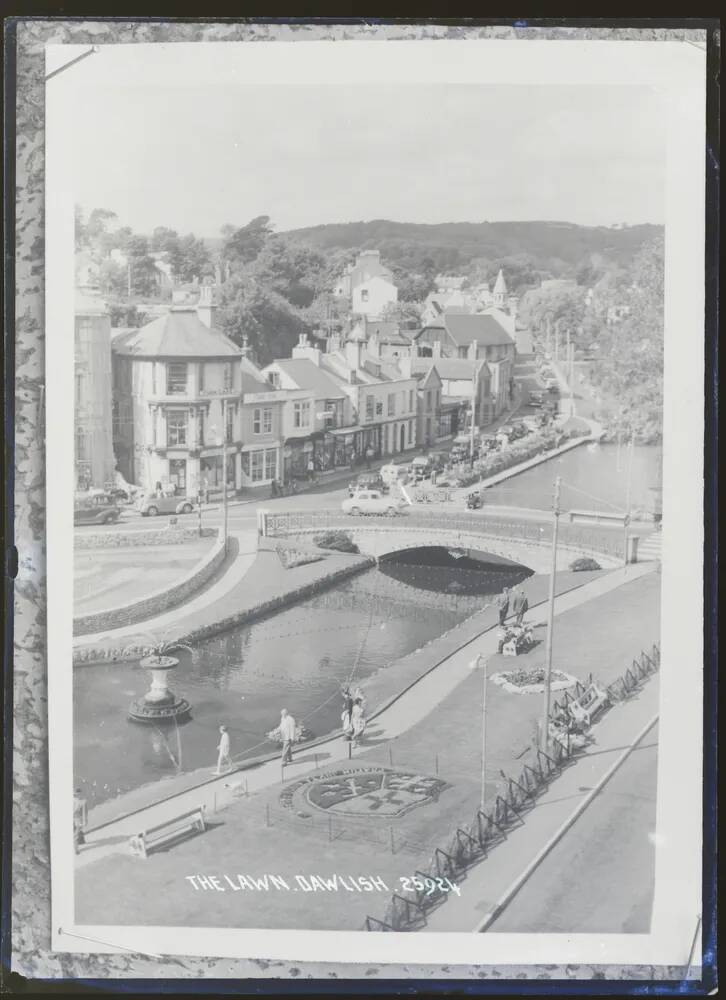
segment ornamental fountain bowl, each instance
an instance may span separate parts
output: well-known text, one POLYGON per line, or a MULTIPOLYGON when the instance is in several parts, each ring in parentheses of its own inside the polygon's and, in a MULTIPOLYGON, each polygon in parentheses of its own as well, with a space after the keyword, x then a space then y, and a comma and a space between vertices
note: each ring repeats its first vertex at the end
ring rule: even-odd
POLYGON ((152 677, 150 689, 142 698, 135 699, 131 704, 128 712, 129 720, 142 723, 152 723, 175 720, 179 721, 187 717, 191 711, 191 704, 185 699, 177 696, 169 689, 169 673, 177 667, 179 662, 176 657, 151 655, 140 660, 140 666, 150 672, 152 677))

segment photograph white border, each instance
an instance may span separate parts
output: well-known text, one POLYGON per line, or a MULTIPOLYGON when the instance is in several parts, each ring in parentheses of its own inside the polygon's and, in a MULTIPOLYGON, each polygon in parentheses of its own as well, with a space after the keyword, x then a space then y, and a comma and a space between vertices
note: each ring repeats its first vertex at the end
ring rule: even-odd
MULTIPOLYGON (((324 41, 302 39, 298 42, 216 42, 133 45, 141 61, 152 47, 159 67, 193 45, 197 83, 221 82, 213 50, 221 44, 240 48, 232 78, 239 83, 421 84, 644 85, 659 89, 667 108, 666 259, 661 672, 655 898, 650 935, 593 935, 434 933, 368 933, 361 931, 283 931, 210 928, 76 925, 74 914, 72 675, 73 458, 74 224, 73 176, 62 122, 76 85, 72 73, 58 75, 46 89, 46 326, 48 675, 52 915, 53 951, 203 956, 378 963, 575 964, 686 965, 701 909, 703 622, 704 241, 706 48, 689 41, 490 40, 324 41)), ((48 72, 87 50, 88 45, 46 46, 48 72)))

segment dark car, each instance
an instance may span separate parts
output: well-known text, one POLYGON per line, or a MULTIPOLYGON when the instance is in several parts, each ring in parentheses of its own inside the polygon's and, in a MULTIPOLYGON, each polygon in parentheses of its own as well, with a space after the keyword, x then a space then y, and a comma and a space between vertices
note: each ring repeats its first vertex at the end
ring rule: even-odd
POLYGON ((348 492, 351 497, 360 490, 372 490, 384 493, 388 491, 388 486, 384 481, 380 474, 376 472, 361 473, 353 482, 349 483, 348 492))
POLYGON ((107 493, 94 493, 76 496, 74 504, 74 524, 78 525, 85 524, 109 524, 117 522, 120 516, 120 511, 113 497, 107 493))

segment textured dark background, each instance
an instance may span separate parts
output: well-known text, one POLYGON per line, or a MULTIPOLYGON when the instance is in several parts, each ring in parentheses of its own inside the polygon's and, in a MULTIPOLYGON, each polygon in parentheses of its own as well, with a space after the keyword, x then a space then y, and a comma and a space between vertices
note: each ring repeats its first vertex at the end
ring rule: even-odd
POLYGON ((394 978, 487 979, 681 979, 684 969, 663 967, 525 966, 520 967, 290 963, 279 961, 165 957, 161 962, 141 955, 87 956, 50 953, 50 890, 47 739, 45 540, 44 355, 44 50, 45 44, 131 44, 143 42, 238 41, 336 38, 398 39, 462 37, 531 38, 689 39, 704 44, 704 32, 697 29, 600 29, 423 26, 285 25, 87 22, 40 20, 17 24, 16 193, 16 280, 15 533, 20 562, 15 589, 12 917, 12 971, 29 978, 250 978, 287 977, 302 979, 394 978))

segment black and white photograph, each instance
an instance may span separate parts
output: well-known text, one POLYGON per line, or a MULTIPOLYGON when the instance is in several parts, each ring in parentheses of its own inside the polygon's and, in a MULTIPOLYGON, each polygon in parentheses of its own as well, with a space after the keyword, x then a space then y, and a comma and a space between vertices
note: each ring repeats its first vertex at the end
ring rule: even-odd
POLYGON ((703 160, 705 44, 601 41, 367 40, 364 27, 340 40, 46 46, 48 591, 53 947, 62 951, 420 961, 614 961, 689 965, 698 951, 701 861, 703 366, 703 160))

